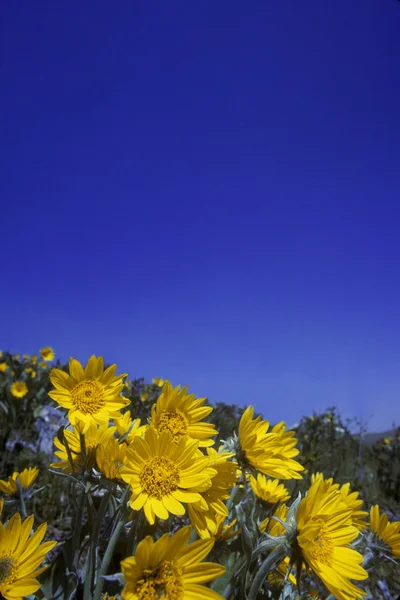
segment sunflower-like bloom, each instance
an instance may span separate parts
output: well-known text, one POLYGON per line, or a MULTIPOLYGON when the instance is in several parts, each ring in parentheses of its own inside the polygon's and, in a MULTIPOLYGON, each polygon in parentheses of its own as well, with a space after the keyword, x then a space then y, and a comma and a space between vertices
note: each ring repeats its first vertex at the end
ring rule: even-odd
POLYGON ((51 468, 62 469, 65 473, 78 472, 85 468, 91 468, 96 463, 96 451, 98 446, 106 446, 113 437, 117 427, 91 425, 84 435, 82 432, 82 425, 76 425, 72 431, 64 430, 64 440, 62 441, 57 437, 54 438, 54 444, 58 449, 55 454, 61 461, 51 464, 51 468), (84 439, 84 449, 81 443, 81 434, 84 439))
POLYGON ((369 575, 362 567, 363 555, 347 546, 359 535, 359 531, 352 523, 351 512, 343 500, 339 491, 323 480, 317 480, 310 488, 305 498, 301 499, 296 516, 298 536, 297 541, 306 563, 321 580, 337 600, 350 600, 360 598, 366 594, 349 580, 365 580, 369 575))
POLYGON ((285 502, 291 497, 285 486, 275 479, 268 479, 259 473, 256 478, 251 475, 249 479, 252 490, 257 497, 264 502, 272 504, 279 502, 285 502))
POLYGON ((222 596, 201 584, 211 581, 225 573, 225 568, 221 565, 209 562, 202 562, 214 545, 214 540, 208 539, 196 541, 188 545, 192 527, 188 526, 179 530, 171 537, 166 533, 155 542, 149 535, 139 543, 134 557, 128 557, 121 562, 122 570, 126 583, 122 593, 122 600, 151 600, 162 597, 166 600, 196 600, 200 599, 209 600, 223 600, 222 596))
MULTIPOLYGON (((209 460, 209 464, 216 472, 215 476, 211 479, 211 486, 207 485, 206 489, 202 490, 198 489, 202 499, 198 502, 192 503, 188 506, 188 513, 192 524, 201 538, 205 538, 214 537, 217 533, 218 527, 217 516, 221 516, 224 520, 228 515, 228 511, 223 501, 229 498, 230 495, 228 491, 236 484, 237 478, 236 472, 237 468, 236 462, 230 462, 229 459, 234 455, 230 453, 219 453, 211 448, 207 448, 209 460)), ((204 455, 199 451, 200 460, 204 455)))
POLYGON ((166 380, 158 378, 153 378, 152 383, 157 386, 162 388, 166 380))
POLYGON ((390 549, 392 555, 396 558, 400 558, 400 522, 389 522, 386 513, 380 514, 379 505, 374 505, 370 511, 370 528, 390 549))
POLYGON ((17 513, 4 525, 0 522, 0 596, 6 600, 20 600, 34 593, 40 588, 40 583, 35 579, 46 567, 38 568, 43 561, 46 555, 57 543, 56 541, 49 541, 40 545, 46 531, 47 523, 41 524, 34 534, 30 536, 34 519, 33 515, 21 522, 21 515, 17 513))
POLYGON ((207 407, 203 406, 207 399, 203 398, 196 399, 194 394, 188 394, 188 387, 187 386, 180 389, 180 385, 173 389, 169 381, 164 384, 162 392, 155 403, 152 407, 151 416, 151 425, 160 432, 169 431, 172 435, 175 442, 182 436, 186 436, 199 441, 199 447, 207 447, 211 446, 215 443, 211 438, 219 433, 212 424, 200 422, 212 412, 212 407, 207 407))
POLYGON ((39 351, 40 353, 40 355, 44 361, 49 362, 53 361, 55 357, 55 353, 52 347, 44 347, 39 351))
POLYGON ((121 470, 121 476, 124 481, 129 484, 132 492, 130 505, 133 510, 144 509, 145 516, 150 524, 154 524, 156 516, 161 519, 167 519, 170 513, 176 515, 182 515, 186 512, 182 503, 200 502, 202 498, 199 491, 204 491, 205 487, 211 486, 211 478, 216 475, 217 471, 209 466, 209 458, 197 454, 198 442, 182 436, 177 443, 173 443, 173 437, 169 431, 165 431, 159 434, 153 427, 149 427, 145 434, 144 438, 136 437, 128 448, 125 466, 121 470))
POLYGON ((28 488, 32 486, 37 478, 40 470, 36 467, 31 467, 26 469, 25 469, 20 473, 15 471, 7 480, 0 480, 0 490, 4 493, 9 495, 13 495, 17 493, 17 479, 18 479, 22 488, 28 488))
POLYGON ((136 419, 133 421, 130 415, 129 410, 123 414, 121 418, 113 420, 117 429, 119 435, 122 435, 129 431, 129 432, 125 440, 129 445, 135 437, 138 436, 143 437, 144 434, 148 427, 148 425, 141 425, 141 419, 136 419))
POLYGON ((17 398, 22 398, 27 395, 28 391, 28 387, 24 381, 15 381, 11 386, 10 390, 12 395, 17 398))
POLYGON ((260 416, 253 420, 254 408, 250 406, 244 411, 239 424, 239 435, 240 453, 246 464, 263 473, 277 479, 301 479, 299 472, 304 470, 304 466, 292 459, 299 454, 299 450, 295 448, 297 441, 294 437, 294 432, 286 431, 284 423, 277 423, 268 434, 269 422, 262 420, 260 416))
MULTIPOLYGON (((352 524, 360 530, 366 529, 367 525, 365 519, 369 516, 367 511, 360 510, 363 504, 363 500, 359 498, 359 492, 351 492, 350 487, 350 483, 346 483, 341 486, 338 484, 333 482, 332 478, 325 480, 333 489, 337 489, 340 493, 343 501, 351 512, 352 524)), ((311 475, 311 484, 318 480, 324 480, 324 477, 322 473, 317 473, 311 475)))
POLYGON ((53 369, 49 378, 56 389, 49 392, 49 396, 64 408, 68 409, 68 418, 72 425, 82 422, 85 433, 92 424, 107 425, 110 419, 117 419, 122 417, 120 410, 131 402, 119 395, 124 385, 122 381, 126 374, 115 376, 116 364, 112 365, 104 371, 104 362, 102 357, 92 355, 84 369, 79 361, 71 358, 69 362, 70 375, 59 369, 53 369))
POLYGON ((5 362, 0 362, 0 372, 6 372, 8 368, 8 364, 5 362))
POLYGON ((96 460, 98 468, 104 475, 108 479, 112 480, 117 479, 121 479, 121 475, 120 472, 126 461, 127 444, 121 443, 120 445, 117 440, 113 438, 105 445, 102 444, 97 447, 96 456, 96 460))

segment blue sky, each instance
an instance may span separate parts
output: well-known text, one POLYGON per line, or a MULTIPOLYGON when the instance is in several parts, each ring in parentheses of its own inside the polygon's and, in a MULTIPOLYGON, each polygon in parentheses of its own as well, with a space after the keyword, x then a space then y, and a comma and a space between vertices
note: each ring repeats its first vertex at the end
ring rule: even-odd
POLYGON ((0 103, 2 128, 0 195, 2 199, 2 303, 1 348, 30 353, 52 344, 62 361, 72 355, 84 361, 94 352, 133 376, 164 377, 212 400, 255 405, 269 420, 295 422, 300 416, 335 404, 343 415, 367 419, 371 431, 390 427, 394 420, 400 423, 400 282, 399 267, 400 169, 400 77, 400 4, 394 0, 213 2, 30 2, 26 0, 3 6, 0 103))

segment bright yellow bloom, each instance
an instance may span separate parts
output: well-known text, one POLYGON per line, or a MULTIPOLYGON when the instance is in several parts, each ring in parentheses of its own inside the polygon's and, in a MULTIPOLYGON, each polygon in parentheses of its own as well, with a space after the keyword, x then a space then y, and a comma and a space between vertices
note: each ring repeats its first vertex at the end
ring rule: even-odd
POLYGON ((4 525, 0 522, 0 595, 6 600, 21 600, 34 593, 40 588, 40 584, 35 578, 47 568, 46 567, 38 568, 43 561, 46 555, 57 543, 56 541, 48 541, 40 545, 46 531, 47 523, 41 524, 33 535, 30 535, 34 520, 33 515, 21 522, 21 515, 17 513, 4 525))
POLYGON ((213 538, 217 542, 225 542, 230 540, 240 535, 241 529, 233 529, 237 522, 236 518, 229 524, 225 526, 225 519, 222 515, 216 514, 217 531, 209 537, 213 538))
POLYGON ((370 511, 370 525, 371 529, 388 547, 395 558, 400 559, 400 521, 396 522, 389 522, 386 513, 380 514, 379 505, 374 505, 370 511))
POLYGON ((96 458, 97 466, 107 479, 121 479, 121 469, 124 465, 126 460, 127 444, 121 443, 120 445, 117 440, 113 438, 105 445, 102 444, 97 447, 96 458))
POLYGON ((28 387, 24 381, 15 381, 11 386, 10 390, 12 395, 17 398, 22 398, 27 395, 28 391, 28 387))
MULTIPOLYGON (((230 497, 228 490, 236 484, 237 478, 236 474, 237 466, 236 462, 230 462, 229 460, 233 455, 229 453, 222 453, 220 454, 211 448, 207 448, 209 460, 209 464, 217 473, 211 478, 211 486, 207 485, 207 488, 203 490, 198 490, 201 495, 201 501, 192 503, 188 507, 189 516, 192 524, 201 538, 208 538, 216 535, 218 528, 217 516, 219 515, 225 519, 229 513, 223 501, 230 497)), ((199 458, 205 456, 199 451, 199 458)))
POLYGON ((49 367, 46 362, 42 361, 39 362, 39 367, 43 369, 48 369, 49 367))
POLYGON ((149 395, 148 392, 143 392, 140 394, 140 398, 143 403, 147 401, 149 399, 149 395))
POLYGON ((126 465, 121 470, 121 476, 124 481, 129 484, 132 492, 130 503, 132 510, 144 509, 145 516, 150 524, 154 524, 156 517, 166 520, 170 513, 176 515, 182 515, 186 512, 182 503, 189 503, 201 501, 200 491, 204 491, 205 487, 211 485, 211 478, 216 475, 216 471, 209 466, 209 459, 206 457, 200 458, 197 452, 198 442, 182 436, 177 443, 173 443, 173 438, 169 431, 165 431, 160 434, 152 427, 148 428, 143 439, 137 436, 128 447, 126 465))
POLYGON ((40 350, 40 355, 44 361, 49 362, 50 362, 55 359, 55 354, 54 350, 50 347, 45 347, 40 350))
POLYGON ((68 417, 72 425, 83 423, 83 433, 93 424, 104 425, 108 424, 110 418, 115 419, 122 417, 120 410, 131 402, 119 395, 124 386, 122 381, 126 374, 115 376, 116 364, 112 365, 104 371, 104 362, 102 357, 97 358, 94 354, 89 360, 84 370, 80 362, 72 358, 69 362, 70 375, 59 369, 52 369, 50 379, 56 389, 49 392, 49 396, 64 408, 68 409, 68 417))
POLYGON ((129 410, 122 415, 121 419, 114 419, 115 425, 120 436, 124 434, 128 431, 130 431, 125 440, 129 445, 135 437, 138 436, 143 437, 144 434, 148 427, 148 425, 141 426, 141 420, 137 418, 134 422, 132 419, 129 410))
POLYGON ((358 537, 359 533, 358 529, 352 525, 351 512, 343 500, 339 491, 323 480, 317 480, 311 486, 305 498, 301 500, 296 517, 298 534, 297 541, 302 551, 303 557, 307 564, 322 581, 337 600, 350 600, 360 598, 366 594, 349 580, 365 580, 369 574, 362 568, 363 556, 355 550, 347 546, 358 537))
POLYGON ((32 365, 36 365, 37 361, 37 355, 32 355, 31 360, 32 365))
POLYGON ((152 407, 151 416, 151 425, 160 432, 169 431, 172 435, 175 442, 182 436, 188 436, 193 439, 199 440, 199 447, 207 447, 212 446, 215 442, 211 438, 219 433, 212 424, 200 422, 212 412, 212 407, 205 407, 203 406, 207 399, 203 398, 196 399, 194 394, 189 395, 187 386, 180 389, 180 385, 173 389, 169 381, 164 384, 162 392, 155 403, 152 407))
POLYGON ((112 596, 109 596, 108 593, 104 593, 106 594, 103 594, 101 600, 117 600, 117 596, 116 595, 112 596))
POLYGON ((166 380, 158 378, 153 378, 152 383, 157 386, 162 388, 166 380))
POLYGON ((117 427, 91 425, 87 431, 83 435, 86 454, 84 461, 83 450, 81 443, 81 435, 82 425, 74 426, 72 431, 64 430, 65 439, 62 441, 57 437, 54 438, 54 445, 59 449, 54 453, 62 461, 49 465, 53 468, 62 469, 65 473, 78 472, 85 468, 89 468, 93 467, 96 461, 96 452, 99 445, 106 445, 113 438, 117 427), (69 458, 68 449, 72 460, 72 465, 69 458))
POLYGON ((269 422, 262 420, 260 416, 253 420, 254 408, 250 406, 244 411, 239 424, 239 436, 240 452, 245 462, 258 471, 277 479, 301 479, 299 472, 304 470, 304 466, 292 459, 299 454, 299 450, 294 447, 297 442, 292 431, 285 431, 286 427, 283 422, 276 424, 268 434, 269 422))
POLYGON ((268 479, 259 473, 256 480, 252 475, 249 479, 251 487, 255 495, 262 501, 272 504, 279 502, 285 502, 291 497, 285 486, 275 479, 268 479))
POLYGON ((40 470, 36 467, 31 467, 26 469, 25 469, 20 473, 15 471, 7 480, 0 480, 0 489, 3 493, 11 495, 16 494, 17 490, 17 485, 16 480, 19 479, 20 484, 22 488, 28 488, 32 486, 37 478, 40 470))
POLYGON ((360 510, 363 504, 362 500, 358 498, 360 492, 350 492, 350 483, 346 483, 341 486, 338 484, 333 482, 332 478, 325 480, 322 473, 316 473, 311 476, 311 482, 313 483, 318 480, 322 480, 341 493, 341 498, 351 512, 352 524, 360 530, 365 529, 367 526, 365 519, 369 516, 367 511, 360 510))
POLYGON ((0 362, 0 372, 4 372, 3 373, 8 369, 8 364, 5 362, 0 362))
POLYGON ((33 370, 31 374, 31 378, 33 379, 35 378, 37 373, 35 373, 37 372, 33 370))
POLYGON ((390 436, 384 439, 384 444, 386 445, 390 445, 392 442, 392 437, 390 436))
POLYGON ((188 545, 192 527, 188 526, 179 530, 171 537, 166 533, 155 542, 149 535, 139 543, 134 557, 128 557, 121 562, 122 571, 126 581, 122 594, 122 600, 155 600, 162 597, 166 600, 223 600, 222 596, 201 584, 211 581, 225 573, 225 568, 221 565, 209 562, 202 562, 214 545, 214 541, 210 539, 204 540, 198 540, 188 545))

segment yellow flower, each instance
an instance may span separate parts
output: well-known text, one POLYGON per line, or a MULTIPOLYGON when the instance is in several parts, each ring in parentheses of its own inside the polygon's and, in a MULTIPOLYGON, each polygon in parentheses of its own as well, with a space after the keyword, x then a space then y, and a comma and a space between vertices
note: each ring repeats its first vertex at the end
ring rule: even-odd
POLYGON ((124 441, 126 441, 129 445, 136 436, 144 437, 143 436, 148 427, 148 425, 141 426, 141 420, 137 419, 133 421, 128 410, 119 419, 114 419, 115 424, 119 435, 122 435, 129 431, 129 433, 124 441))
POLYGON ((386 445, 390 445, 392 441, 392 437, 390 436, 384 439, 384 444, 386 445))
POLYGON ((324 481, 331 486, 332 489, 340 490, 341 498, 351 512, 352 525, 361 530, 367 527, 365 519, 369 516, 367 511, 360 510, 363 504, 362 500, 358 498, 360 492, 350 492, 350 483, 346 483, 341 486, 338 484, 333 482, 332 478, 325 480, 322 473, 318 473, 311 475, 311 482, 313 483, 318 480, 324 481))
POLYGON ((89 360, 84 370, 80 362, 72 358, 69 362, 70 375, 59 369, 52 369, 50 379, 56 389, 49 392, 49 396, 64 408, 68 409, 68 417, 72 425, 83 423, 83 432, 87 431, 90 426, 94 424, 103 425, 108 424, 110 418, 114 419, 122 417, 120 410, 131 402, 119 395, 124 386, 122 381, 126 374, 115 376, 116 365, 112 365, 104 371, 104 362, 102 357, 97 358, 93 355, 89 360))
POLYGON ((189 388, 177 386, 174 390, 168 380, 164 385, 162 392, 155 403, 152 407, 151 416, 151 425, 160 432, 169 431, 172 435, 175 442, 182 436, 188 436, 193 439, 199 440, 199 447, 206 447, 211 446, 215 443, 211 438, 219 433, 212 424, 200 422, 213 411, 212 407, 204 407, 207 398, 195 398, 194 394, 187 394, 189 388))
POLYGON ((149 395, 148 392, 143 392, 140 394, 140 398, 143 403, 147 401, 149 399, 149 395))
POLYGON ((109 596, 107 592, 106 594, 103 594, 101 600, 117 600, 117 596, 116 595, 112 596, 109 596))
POLYGON ((249 480, 251 487, 255 495, 261 500, 268 503, 274 504, 278 502, 286 502, 291 497, 285 486, 275 479, 268 479, 259 473, 256 480, 252 475, 249 480))
POLYGON ((162 388, 166 380, 158 378, 153 378, 152 383, 157 386, 162 388))
POLYGON ((121 479, 121 474, 120 472, 125 463, 127 450, 128 446, 123 443, 119 444, 117 440, 113 438, 105 445, 102 444, 97 447, 96 458, 97 466, 107 479, 121 479))
POLYGON ((297 441, 294 437, 294 432, 286 431, 284 423, 277 423, 268 434, 269 422, 262 420, 260 416, 253 420, 254 408, 250 406, 244 411, 239 424, 239 435, 240 453, 247 464, 266 475, 279 479, 301 479, 299 472, 304 470, 304 466, 292 459, 300 453, 295 447, 297 441))
POLYGON ((20 473, 15 471, 7 480, 0 480, 0 489, 3 493, 11 495, 15 494, 18 490, 16 480, 19 479, 20 484, 22 488, 27 488, 31 487, 37 478, 39 473, 39 469, 35 467, 32 467, 25 469, 20 473))
POLYGON ((25 382, 23 381, 15 381, 11 386, 11 393, 14 397, 19 398, 23 398, 28 392, 28 388, 25 382))
POLYGON ((33 370, 31 374, 31 378, 33 379, 35 378, 37 373, 35 373, 37 372, 33 370))
POLYGON ((32 355, 31 360, 32 365, 36 365, 37 361, 37 355, 32 355))
POLYGON ((371 529, 388 547, 395 558, 400 558, 400 521, 389 523, 386 513, 380 514, 379 505, 374 505, 370 511, 370 525, 371 529))
POLYGON ((297 540, 305 562, 322 581, 328 589, 337 600, 348 600, 360 598, 366 594, 349 580, 365 580, 369 575, 362 567, 363 555, 347 546, 358 537, 359 533, 358 529, 352 525, 351 512, 343 501, 341 493, 327 482, 322 480, 317 480, 311 486, 305 498, 301 500, 296 516, 298 533, 297 540))
POLYGON ((122 594, 122 600, 155 600, 161 596, 167 600, 181 600, 185 598, 193 600, 223 600, 222 596, 201 584, 211 581, 225 573, 225 568, 221 565, 209 562, 201 562, 212 549, 214 541, 209 539, 205 540, 198 540, 188 545, 192 527, 188 526, 179 530, 171 537, 166 533, 155 542, 149 535, 139 543, 134 557, 128 557, 121 562, 122 571, 126 581, 122 594))
MULTIPOLYGON (((229 513, 223 501, 230 497, 228 490, 234 486, 237 480, 236 472, 237 464, 228 460, 234 454, 226 453, 220 454, 211 448, 207 448, 209 460, 209 464, 217 473, 211 478, 211 486, 207 483, 207 488, 203 490, 198 490, 201 495, 201 501, 189 504, 188 509, 189 516, 192 524, 201 538, 208 538, 216 535, 218 528, 217 516, 219 515, 225 519, 229 513)), ((200 459, 204 457, 199 450, 198 453, 200 459)))
POLYGON ((72 431, 64 430, 64 434, 65 438, 62 443, 58 437, 54 437, 54 445, 59 449, 54 453, 62 461, 49 465, 53 468, 62 469, 65 473, 78 472, 84 468, 90 468, 95 465, 97 448, 100 444, 106 446, 113 437, 116 430, 116 426, 110 427, 107 425, 100 426, 95 425, 91 425, 84 435, 82 432, 83 427, 79 425, 74 427, 72 431), (84 462, 83 449, 81 443, 81 432, 84 437, 84 443, 86 454, 86 458, 84 462), (68 449, 72 460, 72 465, 70 462, 68 449))
POLYGON ((23 360, 25 361, 29 361, 30 359, 30 355, 28 354, 23 354, 23 360))
POLYGON ((40 584, 35 578, 47 568, 38 568, 43 561, 46 555, 57 543, 56 541, 48 541, 40 545, 46 531, 47 523, 41 524, 33 535, 30 535, 34 520, 33 515, 21 522, 21 515, 17 513, 4 525, 0 522, 0 595, 6 600, 20 600, 34 593, 40 588, 40 584))
POLYGON ((173 438, 169 431, 165 431, 160 434, 154 428, 149 427, 143 439, 137 436, 128 447, 126 465, 121 470, 121 476, 124 481, 129 484, 132 492, 130 503, 132 510, 144 509, 145 516, 150 524, 154 524, 156 517, 166 520, 170 513, 181 516, 186 512, 182 502, 189 503, 202 501, 199 491, 203 491, 205 487, 211 485, 211 478, 216 474, 215 470, 209 467, 209 459, 205 457, 201 458, 197 453, 198 442, 190 440, 186 437, 181 437, 177 443, 173 443, 173 438))
POLYGON ((48 366, 47 363, 43 361, 40 361, 39 363, 39 367, 43 369, 45 369, 49 368, 49 364, 48 366))
POLYGON ((217 514, 216 517, 217 529, 216 533, 211 535, 215 542, 226 542, 240 535, 241 529, 233 529, 237 522, 236 518, 229 524, 225 526, 225 517, 217 514))
POLYGON ((50 362, 55 359, 55 354, 54 350, 50 347, 45 347, 40 350, 40 355, 44 361, 49 362, 50 362))
POLYGON ((0 372, 4 372, 3 373, 8 369, 8 364, 5 362, 0 362, 0 372))

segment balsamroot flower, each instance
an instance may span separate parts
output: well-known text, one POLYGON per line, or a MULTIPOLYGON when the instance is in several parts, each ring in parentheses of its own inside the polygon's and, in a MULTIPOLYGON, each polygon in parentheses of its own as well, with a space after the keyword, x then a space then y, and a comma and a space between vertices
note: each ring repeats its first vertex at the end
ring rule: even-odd
POLYGON ((82 422, 84 434, 91 425, 107 425, 110 419, 117 419, 122 417, 120 410, 131 402, 119 395, 124 385, 122 381, 126 374, 115 376, 116 364, 112 365, 104 371, 104 362, 102 357, 92 355, 84 369, 79 361, 71 358, 69 362, 70 375, 59 369, 53 369, 49 378, 56 389, 49 392, 49 396, 61 406, 68 410, 68 418, 72 425, 82 422))
POLYGON ((166 520, 170 513, 176 515, 182 515, 186 512, 182 503, 190 503, 202 501, 200 492, 211 486, 211 478, 217 474, 216 470, 210 467, 209 458, 199 456, 197 451, 198 442, 182 436, 175 444, 170 431, 163 431, 160 435, 153 427, 149 427, 143 438, 136 437, 128 448, 125 466, 121 470, 121 476, 124 481, 129 484, 132 492, 130 505, 133 510, 143 509, 149 523, 154 525, 155 517, 166 520))
POLYGON ((360 510, 363 504, 363 500, 359 498, 359 492, 350 492, 350 483, 346 483, 341 486, 338 484, 333 482, 332 478, 325 480, 322 473, 316 473, 311 476, 311 482, 313 483, 318 480, 326 481, 332 488, 338 490, 340 493, 343 501, 351 512, 352 524, 360 530, 365 529, 367 526, 365 519, 369 516, 367 511, 360 510))
POLYGON ((55 354, 54 350, 50 347, 44 347, 39 351, 41 356, 43 360, 47 362, 51 362, 55 358, 55 354))
POLYGON ((253 420, 254 408, 250 406, 244 411, 239 424, 239 439, 240 449, 239 454, 244 463, 265 474, 278 479, 301 479, 299 472, 304 471, 304 466, 292 459, 299 454, 299 450, 295 448, 297 441, 294 437, 294 432, 286 431, 284 423, 279 423, 268 433, 270 425, 268 421, 263 421, 260 416, 253 420))
POLYGON ((193 439, 199 441, 199 447, 207 447, 212 446, 215 442, 211 438, 219 433, 212 424, 200 422, 213 411, 212 407, 208 406, 203 406, 207 399, 205 398, 195 398, 194 394, 188 394, 188 387, 183 387, 181 390, 179 385, 174 390, 168 380, 164 385, 161 393, 156 402, 152 407, 151 416, 151 424, 158 432, 169 431, 172 435, 175 442, 182 436, 188 436, 193 439))
POLYGON ((130 444, 133 439, 137 436, 143 436, 149 425, 141 425, 141 419, 135 419, 133 422, 129 410, 124 413, 122 417, 118 419, 114 419, 115 425, 120 436, 127 434, 126 438, 123 440, 130 444))
POLYGON ((108 479, 112 480, 121 479, 121 468, 125 465, 126 459, 126 455, 128 446, 124 443, 119 444, 117 439, 111 439, 106 445, 101 444, 97 447, 96 456, 96 462, 99 469, 104 475, 108 479))
POLYGON ((96 461, 96 453, 98 446, 106 446, 113 437, 116 430, 116 426, 110 427, 106 425, 100 427, 96 425, 91 425, 84 435, 82 432, 83 428, 81 425, 76 425, 72 431, 64 429, 64 437, 62 441, 57 437, 54 438, 54 444, 58 449, 55 454, 61 461, 51 464, 51 468, 62 469, 65 473, 78 472, 85 468, 89 468, 93 467, 96 461))
POLYGON ((22 398, 27 395, 28 391, 28 387, 24 381, 15 381, 11 386, 10 390, 12 395, 17 398, 22 398))
POLYGON ((272 504, 279 502, 285 502, 291 497, 285 486, 275 479, 268 479, 259 473, 257 479, 250 475, 249 482, 254 493, 261 501, 272 504))
POLYGON ((225 568, 221 565, 209 562, 202 562, 214 545, 214 541, 210 539, 198 540, 188 545, 192 527, 188 526, 179 530, 171 537, 166 533, 155 542, 149 535, 139 543, 135 556, 129 557, 121 562, 122 570, 126 583, 122 593, 122 600, 149 600, 163 597, 167 600, 196 600, 200 599, 209 600, 223 600, 222 596, 201 584, 211 581, 225 573, 225 568))
POLYGON ((16 494, 18 489, 17 484, 17 479, 18 479, 22 488, 28 488, 32 486, 37 478, 40 470, 36 467, 31 467, 26 469, 25 469, 20 473, 15 471, 7 480, 0 480, 0 490, 4 493, 10 495, 16 494))
POLYGON ((359 531, 352 523, 351 512, 343 500, 339 491, 324 480, 317 480, 311 486, 305 498, 301 500, 297 512, 297 542, 301 550, 303 558, 306 563, 321 580, 337 600, 348 600, 361 598, 365 593, 349 580, 365 580, 369 575, 362 567, 363 555, 347 546, 359 536, 359 531))
POLYGON ((18 512, 5 524, 0 523, 0 596, 6 600, 20 600, 34 593, 40 588, 40 584, 35 578, 44 571, 46 567, 38 568, 43 561, 46 555, 58 542, 54 541, 49 541, 40 545, 46 531, 47 523, 40 525, 34 534, 30 536, 33 524, 34 517, 30 516, 22 522, 18 512))
POLYGON ((0 362, 0 372, 6 372, 8 368, 8 364, 5 362, 0 362))
POLYGON ((379 539, 383 541, 390 550, 391 553, 395 558, 400 559, 400 521, 396 522, 389 522, 386 513, 380 514, 379 505, 374 505, 370 511, 370 525, 371 529, 379 539))

